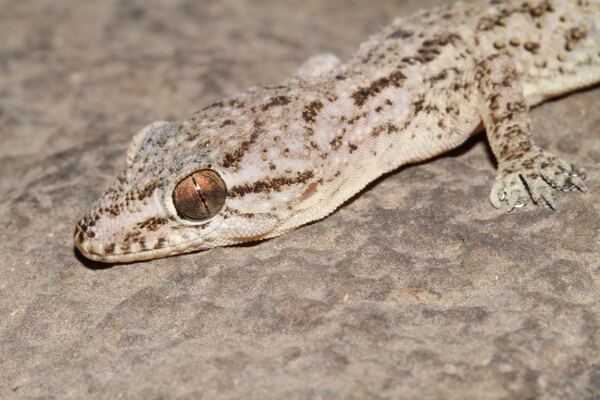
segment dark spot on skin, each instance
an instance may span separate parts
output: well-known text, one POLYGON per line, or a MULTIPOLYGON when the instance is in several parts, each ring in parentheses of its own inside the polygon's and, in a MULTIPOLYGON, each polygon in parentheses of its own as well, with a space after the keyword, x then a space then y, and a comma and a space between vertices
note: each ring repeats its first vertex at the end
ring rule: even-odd
POLYGON ((250 193, 267 193, 273 191, 280 191, 283 186, 285 186, 304 183, 313 177, 313 171, 306 171, 304 172, 300 172, 294 176, 285 176, 259 180, 254 182, 232 187, 229 191, 228 196, 232 198, 241 197, 250 193))
POLYGON ((339 136, 334 137, 334 139, 330 141, 330 144, 333 150, 336 150, 341 146, 342 142, 342 136, 337 135, 339 136))
POLYGON ((535 42, 526 42, 524 45, 525 50, 536 54, 540 47, 540 44, 535 42))
POLYGON ((152 217, 142 222, 136 224, 136 227, 147 230, 151 231, 155 231, 157 230, 163 225, 167 224, 170 221, 166 218, 162 217, 152 217))
POLYGON ((362 117, 359 115, 357 115, 353 117, 347 121, 348 126, 349 125, 352 125, 362 117))
POLYGON ((392 85, 395 87, 400 87, 403 83, 407 77, 400 71, 396 71, 387 77, 383 77, 376 80, 369 85, 369 86, 358 89, 352 96, 356 105, 361 106, 366 102, 369 97, 374 96, 379 93, 388 86, 392 85))
POLYGON ((323 104, 318 100, 316 100, 306 105, 302 114, 303 119, 308 123, 314 123, 319 112, 323 107, 323 104))
POLYGON ((142 239, 142 235, 141 231, 137 230, 138 231, 134 230, 126 234, 126 235, 123 241, 126 246, 124 252, 128 252, 131 247, 130 245, 133 243, 138 242, 142 239))
POLYGON ((237 99, 233 99, 228 102, 229 106, 237 108, 242 108, 246 105, 245 104, 244 102, 237 99))
POLYGON ((424 99, 422 96, 418 99, 420 100, 416 100, 413 105, 413 114, 417 114, 423 110, 424 99))
POLYGON ((166 239, 162 237, 161 238, 160 237, 154 247, 154 249, 160 249, 164 247, 166 243, 166 239))
POLYGON ((439 73, 431 77, 430 80, 431 81, 433 82, 443 80, 447 78, 448 77, 448 73, 447 70, 444 70, 439 73))
POLYGON ((113 254, 115 250, 115 243, 113 243, 106 245, 104 248, 104 252, 107 254, 113 254))
POLYGON ((390 134, 394 132, 398 132, 398 127, 395 125, 391 123, 387 123, 385 124, 379 125, 372 129, 371 136, 376 137, 383 132, 387 132, 389 134, 390 134))
POLYGON ((349 148, 349 152, 350 154, 354 152, 358 147, 357 145, 350 143, 348 145, 349 148))
POLYGON ((541 16, 544 14, 545 8, 543 4, 541 4, 534 7, 530 8, 529 13, 532 17, 536 18, 541 16))
POLYGON ((221 125, 219 126, 222 128, 226 126, 233 125, 234 125, 235 122, 233 120, 229 119, 228 119, 224 121, 223 121, 221 125))
POLYGON ((232 166, 238 168, 241 160, 244 156, 245 152, 249 149, 252 144, 254 144, 259 135, 260 124, 256 123, 255 126, 255 131, 251 134, 249 139, 242 142, 238 148, 232 153, 226 153, 223 160, 223 167, 227 168, 232 166))
MULTIPOLYGON (((158 182, 151 182, 138 192, 138 197, 137 195, 138 200, 142 200, 150 196, 151 196, 158 186, 158 182)), ((133 196, 132 194, 129 200, 133 200, 133 196)), ((127 201, 127 196, 126 199, 127 201)))
POLYGON ((285 96, 276 96, 263 105, 261 108, 262 111, 265 111, 274 106, 279 106, 286 105, 290 103, 290 101, 289 97, 285 96))
POLYGON ((495 110, 500 108, 499 100, 500 96, 501 95, 496 94, 492 96, 491 97, 489 100, 489 107, 491 110, 495 110))
POLYGON ((203 111, 208 110, 214 108, 220 108, 224 107, 224 103, 222 101, 218 101, 218 102, 213 103, 204 108, 203 111))
POLYGON ((413 32, 407 31, 400 29, 397 30, 388 36, 388 38, 393 39, 403 39, 411 37, 413 34, 413 32))

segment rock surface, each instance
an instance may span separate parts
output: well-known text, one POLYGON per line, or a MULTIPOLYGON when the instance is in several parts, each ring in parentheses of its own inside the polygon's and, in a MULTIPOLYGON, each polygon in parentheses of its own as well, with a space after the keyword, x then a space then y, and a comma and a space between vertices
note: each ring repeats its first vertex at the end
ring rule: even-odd
POLYGON ((588 169, 589 194, 560 196, 558 212, 531 208, 510 214, 492 208, 487 199, 495 171, 482 135, 449 155, 421 165, 407 167, 376 182, 330 217, 270 241, 147 262, 106 268, 78 257, 71 246, 73 226, 124 164, 126 145, 134 132, 152 120, 185 118, 207 103, 247 86, 280 81, 310 55, 327 50, 347 57, 367 35, 398 14, 442 2, 383 0, 373 3, 343 0, 294 2, 274 0, 240 1, 96 1, 0 1, 0 142, 0 399, 138 398, 149 399, 313 399, 464 398, 483 399, 533 398, 596 399, 600 392, 600 89, 589 90, 543 105, 533 112, 537 142, 588 169))

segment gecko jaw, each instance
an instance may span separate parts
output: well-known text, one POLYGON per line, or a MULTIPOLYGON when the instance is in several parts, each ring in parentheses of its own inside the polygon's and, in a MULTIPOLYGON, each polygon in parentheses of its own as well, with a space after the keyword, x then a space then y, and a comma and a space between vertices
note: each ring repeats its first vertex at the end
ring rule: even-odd
POLYGON ((195 246, 185 243, 175 246, 151 249, 142 249, 139 251, 133 251, 129 250, 128 252, 118 253, 120 247, 111 245, 108 252, 106 245, 96 240, 97 238, 92 235, 92 237, 88 236, 88 232, 94 232, 88 228, 87 232, 83 232, 79 224, 76 227, 74 235, 74 242, 76 247, 83 256, 94 261, 109 263, 126 263, 170 256, 194 251, 210 249, 209 245, 204 247, 201 243, 195 246))

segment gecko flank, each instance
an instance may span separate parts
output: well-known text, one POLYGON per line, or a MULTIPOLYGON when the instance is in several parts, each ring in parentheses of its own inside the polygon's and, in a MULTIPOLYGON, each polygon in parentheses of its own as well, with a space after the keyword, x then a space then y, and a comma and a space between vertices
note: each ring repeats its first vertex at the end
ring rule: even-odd
POLYGON ((491 186, 490 203, 510 210, 531 203, 554 208, 556 191, 586 190, 584 171, 533 144, 529 108, 545 100, 600 82, 600 0, 545 0, 513 1, 485 0, 423 11, 406 18, 399 18, 366 41, 352 58, 344 62, 329 54, 313 57, 300 67, 296 75, 281 84, 250 89, 202 109, 183 122, 153 122, 134 136, 127 152, 127 167, 76 226, 74 243, 87 258, 108 262, 124 262, 154 258, 277 236, 309 222, 323 218, 377 177, 407 163, 425 160, 456 147, 484 128, 498 164, 497 178, 491 186))

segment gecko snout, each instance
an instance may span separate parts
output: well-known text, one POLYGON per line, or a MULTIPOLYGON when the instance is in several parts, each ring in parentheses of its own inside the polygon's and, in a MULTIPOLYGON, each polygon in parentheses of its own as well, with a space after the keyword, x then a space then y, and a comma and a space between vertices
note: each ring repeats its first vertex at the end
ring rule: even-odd
POLYGON ((94 255, 98 256, 101 255, 98 251, 96 243, 97 241, 98 235, 95 228, 89 224, 85 216, 82 220, 77 223, 75 228, 74 235, 74 243, 80 252, 87 257, 90 257, 90 255, 94 255))

